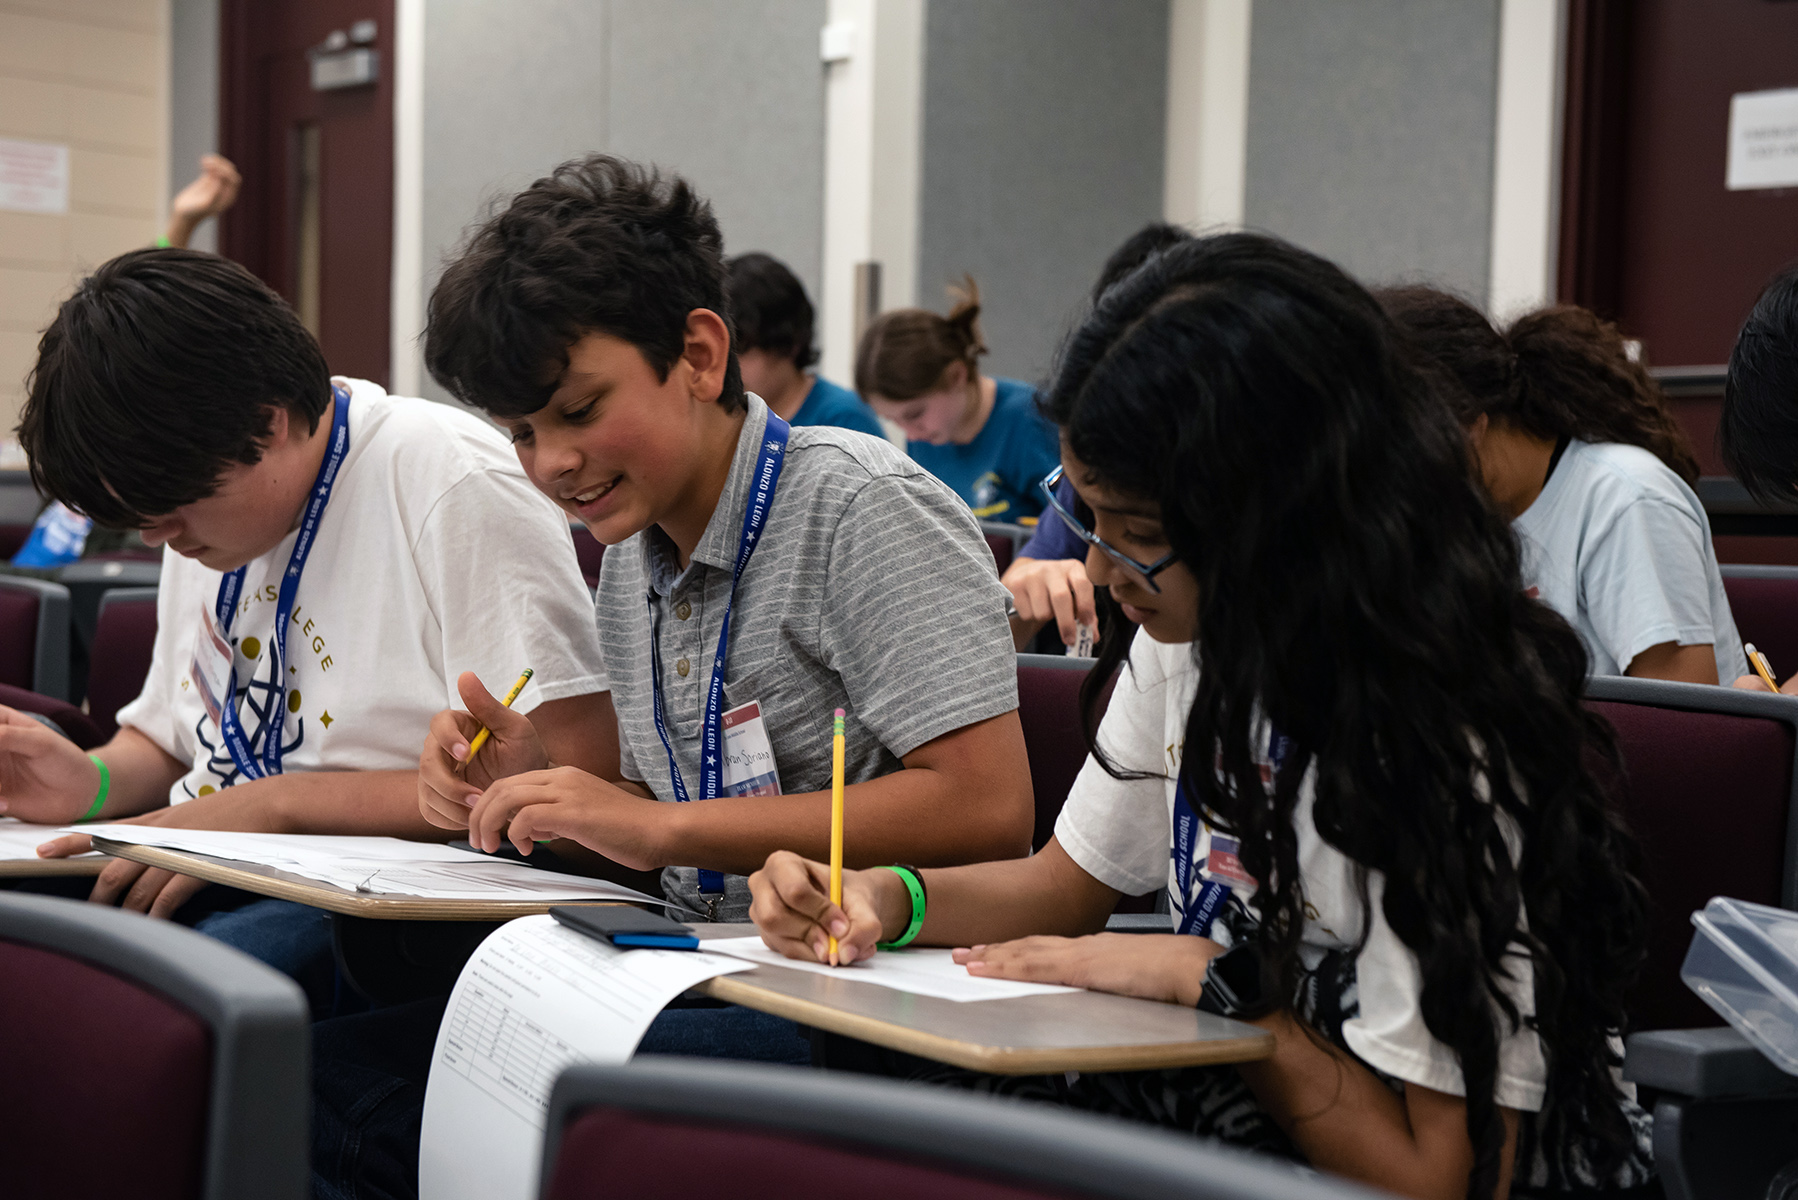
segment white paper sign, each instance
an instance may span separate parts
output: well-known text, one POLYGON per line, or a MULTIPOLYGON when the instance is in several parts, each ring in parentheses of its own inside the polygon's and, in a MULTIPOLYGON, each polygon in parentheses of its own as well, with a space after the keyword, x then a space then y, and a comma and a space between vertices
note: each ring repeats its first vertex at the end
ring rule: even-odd
POLYGON ((45 214, 65 214, 69 206, 69 150, 67 146, 0 138, 0 210, 45 214))
POLYGON ((1735 94, 1731 97, 1726 178, 1727 190, 1773 189, 1798 186, 1798 88, 1735 94))

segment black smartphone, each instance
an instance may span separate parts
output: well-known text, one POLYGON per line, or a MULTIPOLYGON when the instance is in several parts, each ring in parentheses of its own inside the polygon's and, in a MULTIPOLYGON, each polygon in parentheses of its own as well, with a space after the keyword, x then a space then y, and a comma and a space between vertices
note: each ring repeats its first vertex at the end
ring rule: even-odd
POLYGON ((651 948, 681 950, 697 950, 700 946, 699 940, 688 927, 660 914, 624 905, 584 906, 553 906, 548 911, 560 923, 583 934, 609 943, 620 948, 651 948))

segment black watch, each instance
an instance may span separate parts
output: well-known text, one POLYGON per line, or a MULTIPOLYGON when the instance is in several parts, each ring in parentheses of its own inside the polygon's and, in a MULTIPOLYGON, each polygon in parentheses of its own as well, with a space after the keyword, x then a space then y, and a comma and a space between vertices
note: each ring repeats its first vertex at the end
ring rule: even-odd
POLYGON ((1242 941, 1209 961, 1201 995, 1196 1005, 1198 1010, 1229 1018, 1252 1018, 1264 1015, 1274 1007, 1267 999, 1267 984, 1261 947, 1255 941, 1242 941))

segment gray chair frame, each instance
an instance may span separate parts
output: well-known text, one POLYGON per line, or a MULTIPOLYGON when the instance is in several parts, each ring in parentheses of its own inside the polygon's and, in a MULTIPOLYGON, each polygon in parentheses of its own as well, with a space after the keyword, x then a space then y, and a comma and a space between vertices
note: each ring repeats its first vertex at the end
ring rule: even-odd
POLYGON ((604 1106, 847 1144, 895 1159, 925 1160, 1051 1191, 1120 1200, 1160 1200, 1173 1195, 1199 1200, 1373 1200, 1374 1192, 1209 1141, 1107 1117, 917 1083, 762 1064, 651 1058, 620 1065, 579 1065, 562 1072, 551 1094, 538 1196, 546 1196, 566 1124, 584 1109, 604 1106))
POLYGON ((71 602, 69 590, 61 584, 23 576, 0 575, 0 587, 37 593, 39 600, 39 613, 35 634, 32 691, 63 701, 69 701, 71 602))
POLYGON ((161 993, 205 1021, 211 1033, 212 1059, 202 1197, 206 1200, 231 1200, 252 1195, 267 1200, 304 1200, 309 1194, 309 1013, 303 993, 292 980, 234 949, 176 924, 86 902, 0 891, 0 936, 96 965, 161 993))
POLYGON ((1798 566, 1758 564, 1719 564, 1722 578, 1753 578, 1798 580, 1798 566))
POLYGON ((1727 687, 1618 676, 1593 676, 1588 682, 1585 694, 1588 699, 1629 703, 1679 710, 1764 718, 1783 722, 1793 728, 1795 743, 1791 791, 1787 798, 1787 827, 1780 900, 1782 907, 1798 909, 1798 698, 1727 687))
POLYGON ((979 525, 983 535, 996 535, 1011 540, 1014 560, 1025 545, 1034 537, 1035 529, 1014 523, 980 520, 979 525))
POLYGON ((131 603, 147 601, 154 603, 159 594, 159 588, 155 586, 132 586, 109 589, 102 595, 97 609, 96 629, 108 606, 114 603, 131 603))

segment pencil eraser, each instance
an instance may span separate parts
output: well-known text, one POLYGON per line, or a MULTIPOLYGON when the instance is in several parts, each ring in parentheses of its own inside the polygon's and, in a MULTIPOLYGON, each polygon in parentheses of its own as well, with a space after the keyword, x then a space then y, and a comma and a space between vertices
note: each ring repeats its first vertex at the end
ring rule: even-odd
POLYGON ((841 708, 836 708, 834 714, 835 718, 840 719, 845 718, 845 710, 841 708))

